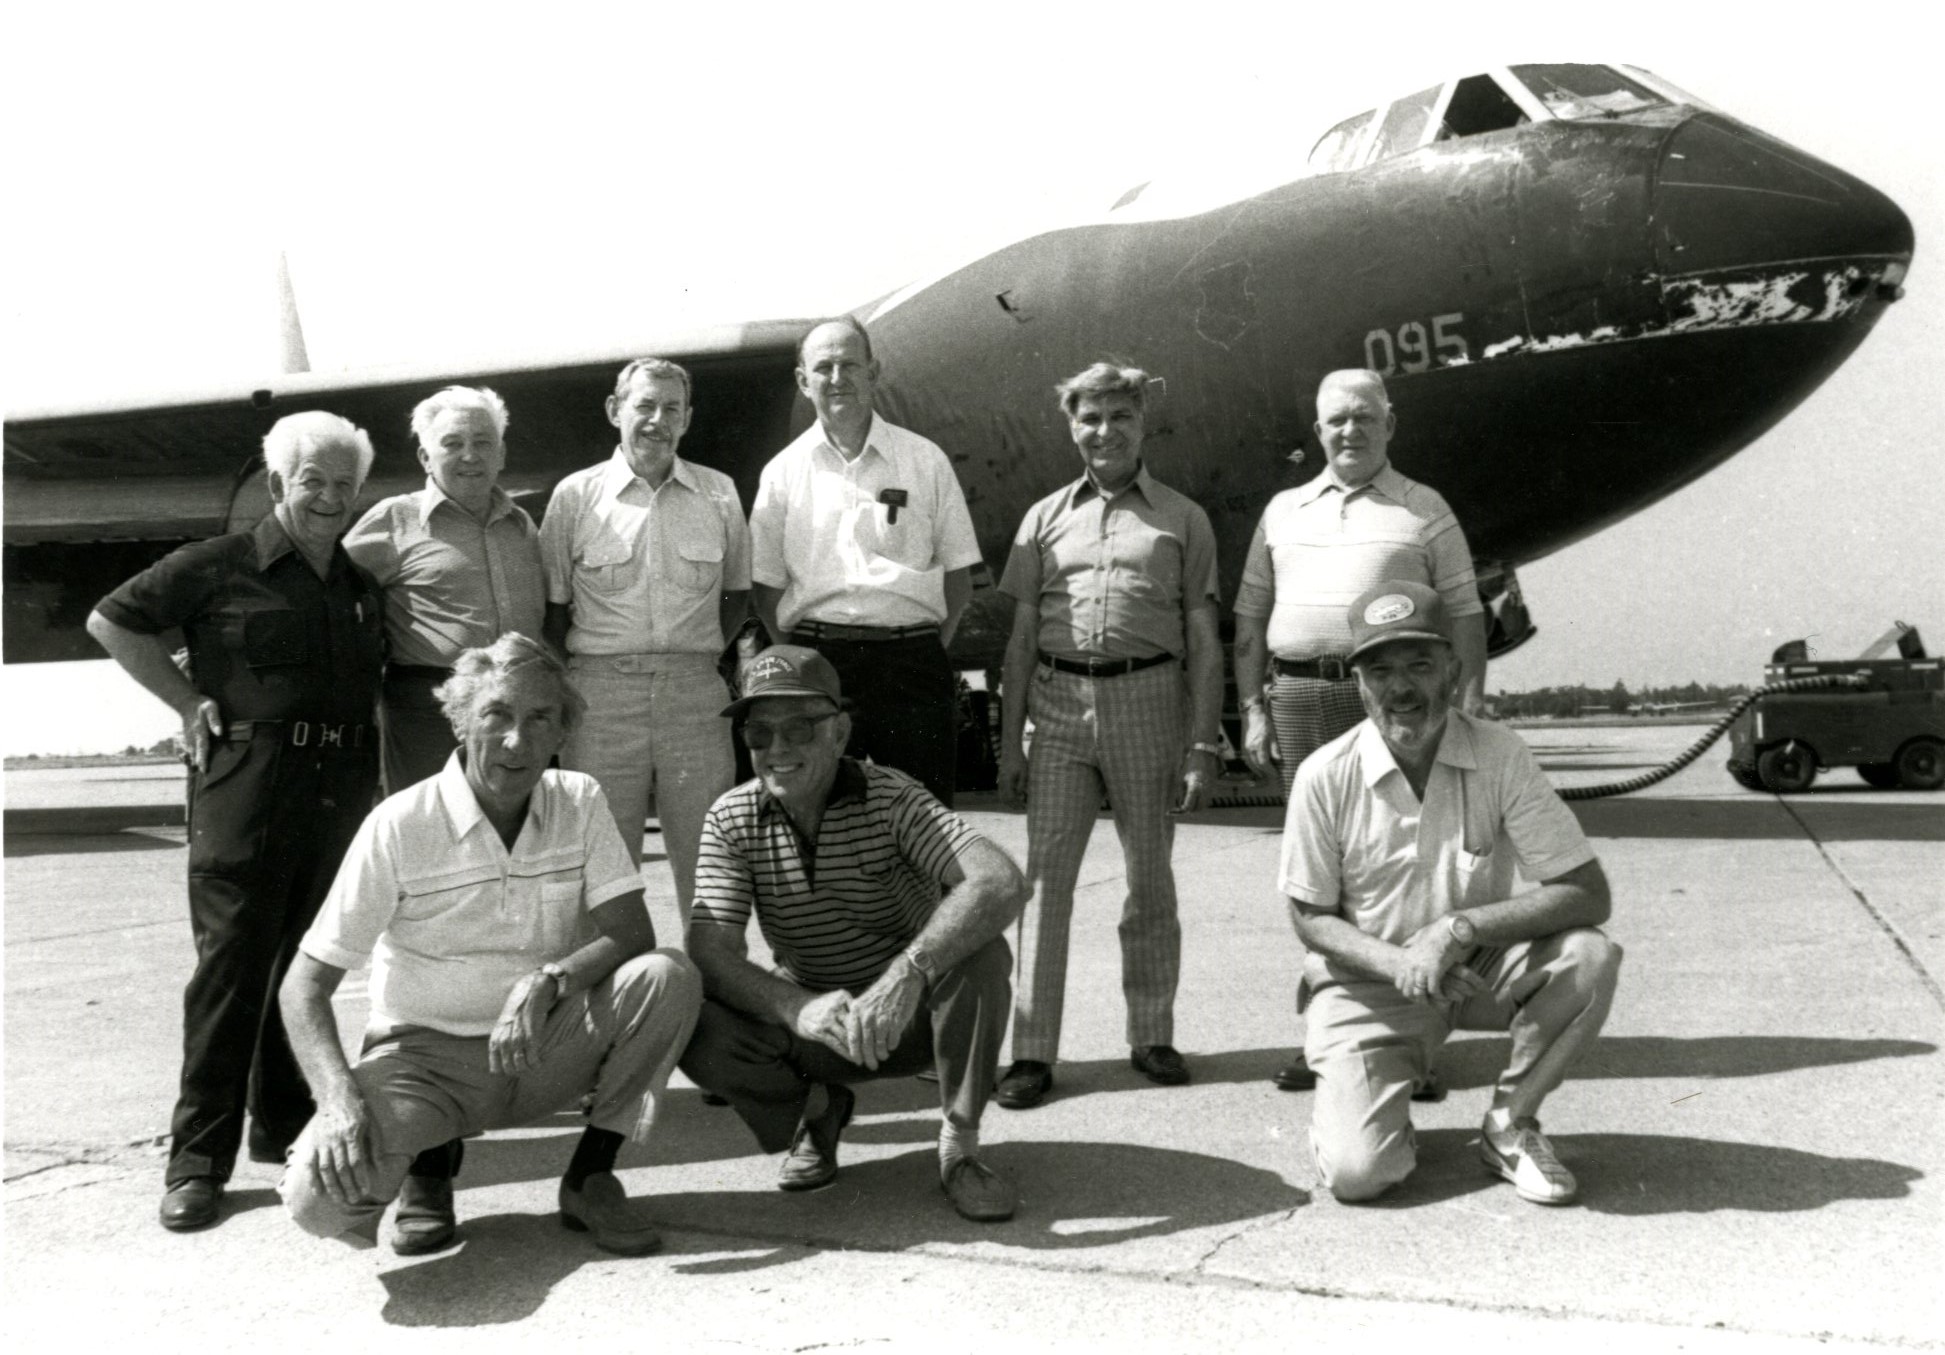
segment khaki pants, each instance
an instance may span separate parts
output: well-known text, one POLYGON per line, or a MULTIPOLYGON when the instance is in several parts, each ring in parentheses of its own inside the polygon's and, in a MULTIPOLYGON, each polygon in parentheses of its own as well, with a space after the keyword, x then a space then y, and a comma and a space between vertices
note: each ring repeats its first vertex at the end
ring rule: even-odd
POLYGON ((652 1127, 657 1101, 693 1031, 702 993, 701 977, 683 953, 661 949, 625 962, 599 985, 557 1003, 542 1032, 540 1067, 517 1076, 488 1071, 488 1037, 462 1037, 414 1026, 370 1041, 352 1073, 370 1113, 374 1158, 369 1199, 343 1206, 323 1190, 315 1165, 314 1121, 294 1144, 279 1191, 298 1226, 318 1236, 372 1238, 384 1209, 398 1194, 413 1158, 422 1150, 484 1130, 524 1125, 578 1103, 591 1089, 596 1099, 588 1123, 645 1142, 652 1127))
POLYGON ((1496 1083, 1495 1103, 1509 1106, 1516 1117, 1531 1116, 1596 1037, 1611 1007, 1622 951, 1595 928, 1577 928, 1499 950, 1483 950, 1468 962, 1489 984, 1486 990, 1456 1007, 1412 1002, 1387 981, 1328 977, 1319 958, 1308 960, 1307 1059, 1317 1076, 1311 1139, 1321 1183, 1342 1201, 1370 1199, 1407 1177, 1415 1165, 1415 1142, 1409 1114, 1410 1092, 1430 1068, 1435 1051, 1455 1029, 1511 1031, 1512 1057, 1496 1083))

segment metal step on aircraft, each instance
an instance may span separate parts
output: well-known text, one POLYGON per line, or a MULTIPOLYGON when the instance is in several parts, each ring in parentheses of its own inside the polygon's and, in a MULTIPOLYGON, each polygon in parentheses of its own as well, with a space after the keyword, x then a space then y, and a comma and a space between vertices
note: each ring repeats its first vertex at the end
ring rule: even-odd
MULTIPOLYGON (((1233 597, 1247 540, 1268 497, 1322 469, 1311 431, 1316 380, 1330 369, 1364 365, 1385 373, 1400 420, 1393 461, 1446 495, 1465 527, 1494 616, 1492 650, 1503 653, 1532 634, 1513 571, 1657 501, 1741 450, 1784 417, 1852 354, 1900 291, 1914 250, 1909 219, 1884 193, 1633 66, 1557 63, 1469 70, 1330 127, 1302 162, 1251 166, 1252 188, 1157 180, 1131 189, 1099 217, 1033 236, 860 307, 883 365, 879 411, 937 441, 955 461, 989 565, 997 567, 1027 506, 1077 473, 1052 383, 1106 354, 1137 363, 1162 379, 1144 450, 1154 471, 1204 505, 1219 535, 1225 597, 1233 597)), ((601 407, 619 365, 643 353, 678 359, 694 371, 696 418, 682 453, 732 474, 748 501, 763 463, 811 418, 793 386, 794 347, 812 320, 778 320, 642 337, 633 347, 496 363, 285 375, 249 385, 13 413, 5 427, 5 661, 93 657, 81 621, 108 588, 181 542, 247 526, 267 509, 258 442, 273 420, 298 408, 330 408, 369 430, 379 451, 366 502, 422 484, 406 420, 416 401, 449 382, 494 386, 513 409, 506 487, 538 516, 559 477, 609 455, 615 438, 601 407)), ((982 588, 953 648, 962 668, 997 665, 1007 628, 994 591, 982 588)))

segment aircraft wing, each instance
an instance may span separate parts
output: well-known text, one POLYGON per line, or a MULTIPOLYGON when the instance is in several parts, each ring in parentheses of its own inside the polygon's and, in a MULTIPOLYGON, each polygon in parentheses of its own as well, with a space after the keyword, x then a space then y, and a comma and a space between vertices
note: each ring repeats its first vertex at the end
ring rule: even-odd
POLYGON ((617 439, 602 407, 620 367, 636 356, 657 355, 682 363, 694 375, 694 420, 682 455, 731 474, 748 499, 761 467, 803 421, 792 377, 796 346, 816 321, 785 319, 668 332, 629 346, 451 364, 281 375, 264 382, 11 412, 5 423, 6 662, 87 657, 99 653, 77 627, 95 601, 121 580, 180 543, 246 527, 269 508, 260 462, 261 438, 280 416, 304 409, 330 409, 369 432, 377 454, 360 505, 423 484, 408 418, 417 402, 447 384, 486 385, 500 393, 510 410, 505 488, 538 517, 554 484, 565 474, 608 456, 617 439))

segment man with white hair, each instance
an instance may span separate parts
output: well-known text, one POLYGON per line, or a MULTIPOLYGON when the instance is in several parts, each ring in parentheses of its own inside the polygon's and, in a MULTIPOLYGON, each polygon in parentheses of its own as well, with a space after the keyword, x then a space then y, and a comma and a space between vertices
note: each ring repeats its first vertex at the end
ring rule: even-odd
POLYGON ((248 1117, 250 1159, 277 1163, 313 1113, 312 1097, 290 1051, 275 995, 297 943, 316 913, 346 847, 371 803, 379 763, 373 711, 384 652, 378 590, 339 546, 373 456, 367 434, 339 416, 313 410, 280 418, 263 441, 272 511, 251 530, 182 546, 102 599, 88 619, 88 631, 133 678, 180 714, 190 775, 188 894, 198 962, 184 995, 184 1061, 159 1221, 178 1232, 214 1223, 248 1117), (179 628, 188 648, 188 670, 179 669, 162 637, 179 628))
POLYGON ((382 588, 389 651, 379 705, 383 788, 388 795, 437 773, 456 746, 452 729, 433 694, 462 650, 490 644, 509 630, 540 638, 546 601, 537 527, 496 482, 505 465, 506 405, 492 389, 452 386, 421 401, 410 416, 426 478, 425 488, 379 501, 345 535, 344 550, 382 588))
MULTIPOLYGON (((1486 631, 1469 548, 1454 513, 1437 491, 1401 474, 1387 458, 1396 422, 1381 375, 1366 369, 1341 369, 1324 375, 1317 390, 1315 430, 1327 462, 1318 477, 1271 498, 1251 540, 1236 600, 1235 676, 1245 721, 1243 753, 1259 778, 1278 773, 1287 798, 1301 762, 1364 718, 1348 662, 1345 610, 1351 600, 1380 579, 1410 580, 1436 588, 1453 623, 1453 647, 1460 671, 1460 702, 1468 713, 1479 709, 1486 664, 1486 631)), ((1315 1081, 1301 1052, 1272 1079, 1283 1090, 1307 1090, 1315 1081)), ((1431 1100, 1441 1094, 1430 1078, 1420 1095, 1431 1100)))
POLYGON ((632 1207, 612 1168, 625 1141, 648 1138, 660 1094, 693 1029, 702 995, 701 977, 680 951, 656 948, 640 880, 593 778, 548 766, 586 708, 558 656, 537 640, 515 633, 460 655, 439 696, 460 744, 440 774, 385 800, 360 829, 283 988, 293 1046, 318 1098, 318 1113, 293 1148, 280 1190, 296 1222, 311 1234, 367 1243, 395 1195, 408 1252, 432 1250, 455 1237, 450 1179, 416 1180, 415 1155, 458 1138, 586 1107, 586 1125, 557 1192, 561 1222, 612 1253, 640 1256, 660 1246, 654 1226, 632 1207), (346 971, 371 961, 371 1012, 355 1069, 347 1060, 331 1001, 346 971))

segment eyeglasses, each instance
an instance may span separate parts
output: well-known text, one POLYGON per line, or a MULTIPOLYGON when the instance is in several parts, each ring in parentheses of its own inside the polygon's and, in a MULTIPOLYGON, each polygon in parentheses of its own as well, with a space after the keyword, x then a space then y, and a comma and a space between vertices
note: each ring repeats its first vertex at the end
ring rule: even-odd
POLYGON ((833 710, 819 715, 791 717, 773 724, 765 723, 745 722, 737 728, 745 745, 752 750, 764 750, 780 735, 785 745, 798 746, 806 744, 813 738, 817 725, 832 718, 840 712, 833 710))

